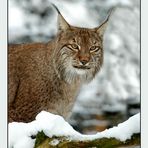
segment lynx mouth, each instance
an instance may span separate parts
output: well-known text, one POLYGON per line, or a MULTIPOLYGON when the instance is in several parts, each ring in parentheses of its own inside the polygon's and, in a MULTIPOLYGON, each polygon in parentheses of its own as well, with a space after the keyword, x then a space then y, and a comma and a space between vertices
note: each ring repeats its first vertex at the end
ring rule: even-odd
POLYGON ((89 69, 91 68, 86 66, 82 66, 78 65, 80 66, 75 65, 72 67, 79 69, 85 69, 83 70, 88 69, 89 69))

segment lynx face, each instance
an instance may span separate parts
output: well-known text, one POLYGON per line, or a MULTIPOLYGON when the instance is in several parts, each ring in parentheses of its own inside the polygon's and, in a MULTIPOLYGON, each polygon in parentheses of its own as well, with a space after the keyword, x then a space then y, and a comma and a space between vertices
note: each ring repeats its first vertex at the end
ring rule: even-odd
POLYGON ((104 33, 108 21, 108 17, 106 20, 103 24, 98 27, 92 29, 84 28, 80 28, 69 25, 63 17, 59 11, 59 19, 58 17, 59 25, 59 33, 57 37, 57 42, 55 52, 55 62, 58 66, 56 67, 60 74, 62 74, 62 77, 68 81, 70 81, 78 77, 82 79, 89 80, 93 79, 96 74, 99 70, 102 65, 103 61, 103 37, 104 33))
POLYGON ((74 74, 78 74, 83 75, 89 72, 93 72, 98 71, 102 64, 103 57, 102 38, 100 37, 98 33, 93 30, 76 28, 74 28, 72 29, 62 33, 61 36, 61 37, 58 42, 62 43, 62 44, 59 51, 59 57, 61 58, 64 68, 65 66, 66 71, 70 71, 69 70, 74 74))

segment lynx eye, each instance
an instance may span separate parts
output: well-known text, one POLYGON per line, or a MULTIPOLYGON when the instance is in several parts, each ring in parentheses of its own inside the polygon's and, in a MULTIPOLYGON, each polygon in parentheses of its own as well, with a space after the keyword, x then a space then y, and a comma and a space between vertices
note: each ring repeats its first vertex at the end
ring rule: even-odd
POLYGON ((90 52, 98 51, 99 49, 99 47, 97 46, 93 46, 91 47, 90 48, 90 52))
POLYGON ((76 44, 71 44, 71 47, 74 49, 79 49, 79 46, 76 44))

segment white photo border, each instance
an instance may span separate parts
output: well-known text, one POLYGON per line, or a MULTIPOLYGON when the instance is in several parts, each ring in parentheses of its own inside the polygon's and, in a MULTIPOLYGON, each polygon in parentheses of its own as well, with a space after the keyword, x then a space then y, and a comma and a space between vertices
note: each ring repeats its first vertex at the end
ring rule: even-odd
MULTIPOLYGON (((0 87, 0 118, 1 116, 0 124, 0 141, 1 139, 0 147, 3 148, 7 147, 8 141, 8 137, 7 133, 8 129, 7 122, 7 46, 8 40, 7 36, 8 14, 8 6, 9 0, 8 1, 2 0, 0 0, 1 9, 0 10, 0 87)), ((147 129, 148 125, 148 119, 147 115, 148 107, 147 108, 148 102, 148 85, 147 87, 148 81, 147 83, 148 77, 148 65, 147 61, 148 57, 148 21, 147 17, 148 11, 147 5, 148 7, 148 1, 143 1, 141 0, 141 48, 141 96, 141 147, 143 148, 147 148, 147 146, 148 140, 147 142, 148 133, 147 129)))
POLYGON ((148 11, 148 1, 143 1, 141 0, 141 148, 147 148, 148 146, 148 139, 147 141, 148 133, 148 62, 147 64, 148 60, 148 21, 147 17, 148 11))
POLYGON ((8 136, 7 131, 8 127, 7 120, 7 44, 8 40, 7 35, 7 11, 8 5, 7 0, 0 0, 0 7, 1 5, 0 12, 0 119, 1 117, 0 122, 0 147, 2 148, 6 148, 8 141, 7 143, 8 136))

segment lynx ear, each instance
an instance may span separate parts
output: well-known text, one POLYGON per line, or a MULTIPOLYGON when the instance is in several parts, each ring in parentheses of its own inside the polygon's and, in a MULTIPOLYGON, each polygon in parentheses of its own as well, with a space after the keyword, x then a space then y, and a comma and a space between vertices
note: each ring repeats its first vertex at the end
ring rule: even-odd
POLYGON ((100 36, 103 36, 105 31, 108 24, 109 19, 114 9, 113 7, 109 12, 108 16, 107 17, 103 23, 98 27, 95 28, 95 30, 98 31, 96 32, 100 34, 100 36))
POLYGON ((61 14, 58 14, 58 19, 59 31, 64 31, 68 29, 69 27, 70 29, 70 25, 69 25, 61 14))
POLYGON ((70 26, 61 14, 57 7, 53 4, 52 4, 55 9, 57 10, 58 14, 58 30, 60 31, 64 31, 68 29, 69 27, 70 29, 70 26))

